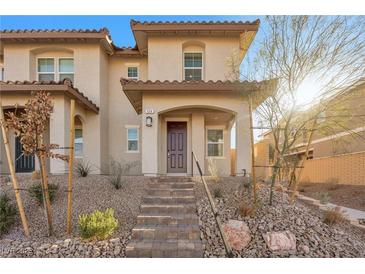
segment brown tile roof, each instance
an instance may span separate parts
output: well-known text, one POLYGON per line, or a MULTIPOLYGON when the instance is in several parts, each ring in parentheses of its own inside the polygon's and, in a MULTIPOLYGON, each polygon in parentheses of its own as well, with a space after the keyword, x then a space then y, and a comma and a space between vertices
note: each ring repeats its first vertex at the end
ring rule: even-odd
POLYGON ((167 81, 153 81, 149 80, 145 81, 137 80, 139 81, 122 78, 120 80, 124 92, 138 114, 142 113, 142 94, 145 92, 192 92, 190 91, 209 93, 231 93, 239 95, 247 94, 247 95, 253 92, 260 92, 260 103, 276 90, 276 81, 275 79, 256 82, 258 81, 220 81, 222 80, 214 81, 211 80, 207 81, 167 81))
POLYGON ((52 92, 62 91, 65 92, 73 98, 75 99, 87 108, 93 112, 98 113, 99 109, 95 103, 94 103, 78 89, 74 87, 72 83, 69 79, 64 79, 66 80, 55 82, 57 81, 0 81, 0 93, 5 92, 36 91, 40 91, 42 90, 52 92))
POLYGON ((2 30, 1 29, 0 34, 7 33, 45 33, 43 32, 50 33, 55 33, 53 32, 60 33, 100 33, 109 34, 109 30, 106 28, 102 28, 100 29, 24 29, 6 30, 2 30))
POLYGON ((143 21, 131 20, 131 25, 137 25, 135 24, 146 25, 251 25, 258 25, 260 24, 260 20, 258 19, 254 21, 225 21, 215 21, 211 20, 207 21, 160 21, 143 21))

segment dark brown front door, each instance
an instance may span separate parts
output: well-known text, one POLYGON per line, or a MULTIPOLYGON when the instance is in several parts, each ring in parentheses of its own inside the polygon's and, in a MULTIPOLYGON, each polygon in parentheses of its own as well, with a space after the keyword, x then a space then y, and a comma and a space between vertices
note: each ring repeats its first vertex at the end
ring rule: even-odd
POLYGON ((167 173, 186 173, 187 171, 187 122, 167 122, 167 173))

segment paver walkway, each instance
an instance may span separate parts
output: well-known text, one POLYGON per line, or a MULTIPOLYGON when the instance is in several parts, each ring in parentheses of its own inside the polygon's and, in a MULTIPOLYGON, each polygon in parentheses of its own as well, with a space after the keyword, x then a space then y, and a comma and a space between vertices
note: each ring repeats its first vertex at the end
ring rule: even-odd
POLYGON ((194 189, 194 183, 189 177, 159 177, 147 185, 146 194, 143 198, 140 215, 137 218, 137 225, 133 228, 131 241, 126 248, 126 253, 127 257, 158 257, 162 258, 167 257, 173 258, 182 257, 190 258, 197 257, 203 257, 203 245, 200 238, 199 221, 197 213, 194 189))

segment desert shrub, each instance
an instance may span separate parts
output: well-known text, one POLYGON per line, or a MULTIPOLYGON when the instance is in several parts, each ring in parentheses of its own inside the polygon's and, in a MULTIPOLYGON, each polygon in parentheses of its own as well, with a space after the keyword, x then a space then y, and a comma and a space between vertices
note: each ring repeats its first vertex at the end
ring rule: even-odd
POLYGON ((124 176, 128 174, 131 168, 135 167, 138 163, 138 161, 133 162, 129 163, 123 164, 114 160, 111 160, 111 174, 108 179, 111 184, 117 189, 123 188, 126 182, 126 178, 124 176))
POLYGON ((250 192, 252 188, 252 181, 251 177, 242 177, 242 180, 240 180, 238 188, 240 194, 243 195, 245 191, 246 192, 250 192))
POLYGON ((76 162, 75 170, 79 177, 87 177, 91 170, 91 166, 89 162, 79 161, 76 162))
POLYGON ((221 188, 215 188, 213 192, 214 199, 215 198, 222 198, 223 196, 223 192, 221 188))
POLYGON ((324 220, 323 218, 324 223, 328 224, 329 225, 334 225, 338 223, 342 222, 345 220, 340 207, 336 207, 336 208, 331 210, 327 210, 324 214, 324 220))
POLYGON ((10 200, 6 194, 2 194, 0 197, 0 237, 8 232, 11 226, 14 224, 17 212, 17 211, 14 205, 10 203, 10 200))
POLYGON ((219 174, 218 169, 216 164, 212 158, 208 158, 208 170, 210 174, 210 178, 213 182, 218 183, 219 183, 220 179, 219 178, 219 174))
POLYGON ((330 197, 328 193, 329 192, 318 192, 320 193, 316 193, 314 196, 315 199, 319 200, 321 204, 326 204, 330 201, 330 197))
POLYGON ((239 206, 239 208, 238 208, 240 216, 245 217, 250 217, 254 216, 255 212, 255 208, 251 205, 246 202, 242 202, 239 206))
MULTIPOLYGON (((34 198, 37 202, 39 205, 43 205, 43 196, 41 183, 38 183, 33 185, 28 189, 30 196, 34 198)), ((50 183, 49 182, 48 186, 50 202, 52 203, 55 198, 57 190, 58 190, 58 186, 54 184, 50 183)))
POLYGON ((339 182, 338 178, 331 178, 327 180, 326 183, 328 186, 328 190, 334 190, 338 189, 339 185, 338 187, 339 182))
POLYGON ((96 210, 89 214, 84 214, 79 216, 78 221, 78 227, 81 237, 86 240, 102 240, 106 239, 112 235, 118 226, 118 222, 114 215, 114 210, 110 208, 103 212, 96 210))

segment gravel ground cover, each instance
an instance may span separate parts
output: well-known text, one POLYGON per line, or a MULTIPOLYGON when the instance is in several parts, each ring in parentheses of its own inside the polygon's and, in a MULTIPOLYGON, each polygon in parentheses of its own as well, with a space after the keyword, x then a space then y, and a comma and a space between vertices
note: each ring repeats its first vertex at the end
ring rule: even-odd
MULTIPOLYGON (((365 257, 365 231, 357 229, 345 222, 333 226, 329 226, 323 222, 323 213, 314 207, 310 207, 298 201, 294 206, 289 205, 287 193, 275 190, 273 206, 268 205, 269 188, 265 185, 260 185, 259 193, 259 207, 254 217, 241 217, 238 210, 240 202, 248 199, 248 190, 241 196, 238 191, 239 178, 227 178, 219 183, 208 183, 211 192, 214 193, 214 189, 219 188, 222 190, 222 198, 215 198, 219 213, 224 222, 230 219, 242 220, 247 224, 250 229, 252 239, 248 246, 240 252, 234 250, 234 257, 365 257), (274 231, 283 231, 288 230, 295 234, 297 250, 289 252, 271 252, 268 248, 262 236, 264 233, 274 231)), ((196 190, 198 209, 200 221, 201 236, 205 245, 204 257, 226 257, 226 253, 212 214, 209 203, 204 191, 203 184, 197 179, 196 190)))
MULTIPOLYGON (((0 257, 123 257, 125 247, 129 240, 131 231, 135 224, 144 191, 144 185, 149 179, 142 176, 127 176, 126 185, 117 191, 109 182, 107 176, 97 175, 90 175, 85 178, 74 178, 73 201, 73 237, 65 234, 67 203, 67 176, 61 175, 59 176, 50 176, 49 181, 59 186, 55 200, 52 205, 54 222, 54 236, 47 238, 47 227, 43 209, 25 190, 21 192, 32 237, 28 240, 23 234, 20 220, 15 224, 9 233, 0 240, 0 257), (77 225, 78 215, 85 213, 89 213, 96 209, 103 210, 113 207, 119 226, 111 240, 88 243, 81 241, 78 236, 77 225)), ((15 204, 14 192, 10 183, 3 178, 0 182, 0 191, 8 194, 15 204)), ((20 188, 25 189, 37 181, 28 176, 19 176, 20 188)))

